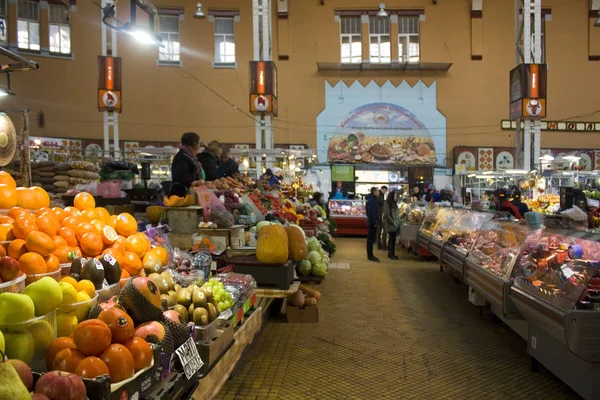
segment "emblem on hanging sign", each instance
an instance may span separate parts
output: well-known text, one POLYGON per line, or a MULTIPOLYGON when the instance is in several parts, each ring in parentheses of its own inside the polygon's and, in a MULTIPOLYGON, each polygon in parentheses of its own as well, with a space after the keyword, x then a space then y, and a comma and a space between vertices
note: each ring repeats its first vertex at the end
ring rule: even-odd
POLYGON ((264 112, 269 108, 270 104, 270 103, 267 97, 263 95, 259 95, 258 97, 257 95, 254 101, 254 105, 257 111, 264 112))
POLYGON ((117 94, 115 92, 111 91, 107 91, 103 94, 102 99, 102 101, 105 106, 109 108, 114 108, 119 103, 119 99, 117 94))
POLYGON ((277 106, 277 70, 275 64, 271 61, 250 61, 250 72, 250 110, 252 113, 259 114, 263 113, 277 116, 278 109, 277 106))
POLYGON ((547 76, 547 69, 546 64, 522 64, 510 71, 510 77, 509 81, 510 87, 510 95, 509 99, 510 105, 510 119, 513 120, 522 118, 529 119, 536 119, 546 117, 547 76))
POLYGON ((99 111, 114 111, 121 112, 121 102, 122 96, 121 87, 122 83, 121 76, 121 58, 105 56, 98 56, 98 105, 99 111))

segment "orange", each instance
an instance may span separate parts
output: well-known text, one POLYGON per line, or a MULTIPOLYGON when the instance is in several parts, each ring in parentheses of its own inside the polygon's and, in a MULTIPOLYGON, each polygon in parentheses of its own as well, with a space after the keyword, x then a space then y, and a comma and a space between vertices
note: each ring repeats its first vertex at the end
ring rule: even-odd
POLYGON ((116 232, 112 227, 108 226, 104 226, 102 230, 102 236, 103 242, 107 245, 111 245, 117 240, 118 236, 116 232))
POLYGON ((89 193, 87 192, 80 192, 75 196, 74 201, 74 207, 80 210, 81 211, 95 208, 95 200, 93 196, 89 193))
POLYGON ((78 281, 74 279, 74 278, 70 276, 66 276, 66 277, 61 278, 60 282, 65 282, 70 284, 75 288, 77 287, 78 281))
POLYGON ((69 216, 63 220, 62 225, 63 227, 67 227, 75 229, 76 228, 82 223, 84 222, 82 218, 79 216, 69 216))
POLYGON ((15 188, 16 188, 16 182, 12 176, 8 173, 4 171, 0 171, 0 184, 4 184, 10 187, 15 188))
POLYGON ((83 378, 93 379, 99 376, 106 375, 110 375, 110 372, 105 362, 98 358, 93 356, 88 357, 80 361, 75 370, 75 374, 83 378))
POLYGON ((90 232, 99 234, 102 231, 98 231, 95 227, 95 226, 88 222, 84 222, 77 226, 75 230, 77 238, 80 242, 83 235, 90 232))
POLYGON ((127 270, 123 269, 121 271, 121 278, 119 279, 127 279, 131 277, 131 276, 127 270))
POLYGON ((20 207, 13 207, 7 212, 8 217, 15 219, 17 218, 17 216, 28 213, 27 211, 20 207))
POLYGON ((110 215, 108 211, 105 208, 101 207, 96 207, 96 209, 95 209, 98 214, 100 218, 99 219, 106 223, 107 223, 110 217, 110 215))
POLYGON ((48 236, 53 237, 57 235, 60 225, 58 220, 54 214, 52 212, 43 214, 36 218, 36 226, 38 230, 47 234, 48 236))
POLYGON ((38 216, 45 215, 43 214, 49 213, 53 213, 51 208, 45 207, 41 208, 40 208, 35 215, 38 216))
POLYGON ((87 280, 81 280, 74 286, 77 291, 85 291, 92 299, 95 295, 95 287, 93 283, 91 281, 87 280))
POLYGON ((18 260, 21 268, 21 271, 28 275, 42 274, 47 272, 47 267, 46 263, 44 259, 40 254, 32 252, 27 252, 21 256, 18 260))
POLYGON ((132 252, 128 251, 124 253, 122 262, 121 267, 127 271, 131 276, 135 276, 139 275, 142 270, 143 265, 138 255, 132 252))
POLYGON ((69 206, 64 208, 64 212, 69 216, 80 216, 81 214, 80 210, 74 207, 69 206))
POLYGON ((55 207, 51 209, 53 210, 52 211, 57 218, 60 223, 68 216, 68 213, 63 209, 59 207, 55 207))
POLYGON ((94 209, 89 209, 81 212, 81 218, 86 221, 89 222, 90 222, 94 220, 98 220, 100 217, 96 210, 94 209))
POLYGON ((0 215, 0 224, 8 224, 12 225, 14 223, 14 219, 8 216, 0 215))
POLYGON ((66 245, 65 246, 61 246, 56 248, 53 254, 58 258, 59 262, 63 264, 66 263, 70 263, 72 260, 70 256, 73 249, 66 245))
POLYGON ((17 193, 17 199, 18 197, 17 205, 27 210, 38 210, 44 207, 49 207, 50 203, 50 199, 48 193, 44 189, 37 187, 26 188, 22 187, 19 187, 16 189, 17 193))
POLYGON ((9 209, 18 205, 18 198, 16 190, 14 187, 4 184, 0 184, 0 209, 9 209))
POLYGON ((142 258, 146 252, 146 242, 140 235, 136 234, 127 238, 126 243, 126 247, 127 251, 135 253, 138 257, 142 258))
POLYGON ((13 230, 13 225, 11 224, 0 224, 0 241, 10 241, 16 238, 15 237, 13 230))
POLYGON ((156 254, 157 258, 162 262, 163 266, 167 266, 169 262, 169 257, 168 253, 163 247, 157 246, 158 247, 154 247, 151 251, 155 254, 156 254))
POLYGON ((123 254, 127 251, 126 246, 125 244, 117 242, 116 242, 110 247, 117 250, 122 254, 123 254))
POLYGON ((117 219, 118 217, 115 215, 111 215, 106 222, 107 224, 108 225, 114 228, 116 227, 117 219))
POLYGON ((49 236, 42 232, 38 231, 33 231, 27 236, 26 243, 27 248, 31 252, 35 252, 39 254, 44 257, 50 256, 55 249, 53 240, 49 236))
POLYGON ((107 254, 111 255, 119 264, 120 265, 121 265, 123 258, 124 253, 117 249, 113 248, 106 248, 102 253, 102 255, 107 254))
POLYGON ((136 233, 138 227, 137 222, 133 216, 127 213, 121 213, 117 218, 115 229, 116 229, 117 233, 126 237, 130 236, 136 233))
POLYGON ((8 256, 9 256, 17 260, 23 255, 28 252, 25 240, 19 239, 14 239, 9 245, 7 251, 8 256))
POLYGON ((52 238, 55 246, 55 249, 57 249, 61 247, 68 246, 68 244, 66 240, 60 236, 55 236, 52 238))
POLYGON ((15 220, 13 227, 13 232, 16 238, 23 239, 27 239, 28 235, 32 232, 37 230, 35 223, 30 219, 22 215, 15 220))
POLYGON ((38 209, 45 208, 49 208, 50 204, 50 197, 48 193, 43 188, 39 187, 33 187, 29 189, 33 191, 36 197, 37 205, 36 210, 38 209))
POLYGON ((60 267, 60 263, 59 259, 54 255, 52 254, 45 258, 45 259, 47 267, 47 272, 52 272, 57 271, 60 267))
POLYGON ((104 228, 106 225, 106 223, 99 219, 95 219, 90 222, 94 227, 95 227, 98 232, 102 232, 104 228))
POLYGON ((62 227, 59 231, 59 235, 66 241, 69 246, 78 246, 78 242, 75 229, 68 227, 62 227))
POLYGON ((90 256, 95 256, 100 255, 103 250, 104 244, 100 235, 94 232, 88 232, 83 235, 80 240, 81 250, 86 254, 90 256))

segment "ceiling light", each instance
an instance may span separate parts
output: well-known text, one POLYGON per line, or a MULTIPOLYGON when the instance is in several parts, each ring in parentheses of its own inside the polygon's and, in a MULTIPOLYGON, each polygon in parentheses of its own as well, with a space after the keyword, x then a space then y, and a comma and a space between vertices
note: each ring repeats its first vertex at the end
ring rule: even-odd
POLYGON ((377 17, 380 18, 384 18, 388 17, 388 13, 385 10, 385 5, 384 3, 380 3, 379 8, 379 12, 378 10, 377 17))
POLYGON ((582 158, 581 157, 570 155, 568 155, 563 157, 563 160, 572 161, 578 161, 582 158))
POLYGON ((202 9, 202 5, 201 3, 197 3, 197 8, 195 12, 193 17, 197 19, 204 19, 205 17, 205 15, 202 9))
POLYGON ((489 175, 493 174, 493 171, 483 171, 482 174, 485 175, 489 175))
POLYGON ((0 97, 1 97, 12 95, 16 95, 8 88, 0 88, 0 97))
POLYGON ((505 170, 505 173, 510 174, 527 174, 528 172, 527 170, 517 169, 509 169, 505 170))
POLYGON ((554 159, 554 157, 553 156, 549 154, 546 154, 540 157, 541 160, 549 161, 553 161, 554 159))
POLYGON ((139 42, 144 44, 148 44, 160 46, 163 46, 161 37, 152 33, 149 29, 144 27, 129 23, 127 23, 122 27, 123 31, 129 35, 134 38, 139 42))
POLYGON ((471 178, 476 176, 476 174, 469 174, 468 177, 471 178))

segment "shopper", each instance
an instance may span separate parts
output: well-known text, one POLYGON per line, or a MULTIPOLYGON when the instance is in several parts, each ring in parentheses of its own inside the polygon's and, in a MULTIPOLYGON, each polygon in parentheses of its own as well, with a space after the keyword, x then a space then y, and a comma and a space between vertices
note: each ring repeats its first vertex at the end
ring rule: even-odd
POLYGON ((193 132, 187 132, 182 135, 181 140, 181 145, 178 152, 174 157, 171 165, 172 183, 168 195, 176 195, 182 197, 186 196, 193 182, 205 179, 202 165, 195 156, 200 151, 200 139, 199 135, 193 132))
POLYGON ((496 189, 493 193, 494 198, 494 202, 497 212, 507 212, 517 219, 523 219, 523 217, 520 213, 517 207, 511 203, 508 199, 508 195, 506 189, 496 189))
POLYGON ((376 240, 377 228, 379 224, 380 220, 380 216, 379 207, 377 202, 379 195, 379 189, 376 187, 371 187, 370 193, 367 197, 366 207, 367 219, 368 234, 367 239, 367 252, 368 260, 376 262, 380 262, 378 258, 374 256, 373 252, 373 248, 376 240))
POLYGON ((206 174, 205 180, 209 181, 213 181, 219 179, 219 158, 221 155, 221 145, 215 140, 214 140, 205 146, 204 151, 198 155, 198 160, 203 165, 205 176, 206 174))
POLYGON ((424 194, 422 193, 420 187, 418 186, 413 187, 413 188, 411 196, 415 198, 417 200, 415 201, 420 201, 422 198, 424 194))
POLYGON ((513 198, 512 203, 518 210, 520 215, 524 217, 525 213, 529 212, 528 206, 524 203, 521 200, 521 192, 517 190, 513 192, 513 198))
POLYGON ((261 180, 265 181, 272 187, 276 186, 277 185, 279 181, 277 177, 274 174, 272 170, 268 168, 265 172, 261 177, 261 180))
POLYGON ((440 194, 437 190, 436 192, 435 186, 433 184, 429 184, 427 189, 427 193, 425 195, 425 201, 428 203, 432 203, 439 202, 439 198, 440 194))
POLYGON ((385 231, 385 225, 382 218, 384 210, 384 206, 387 192, 388 190, 387 186, 383 185, 380 189, 377 202, 379 207, 379 223, 377 227, 377 248, 380 250, 386 250, 387 248, 386 243, 387 235, 385 231))
POLYGON ((230 177, 234 175, 239 174, 239 167, 237 162, 230 157, 229 150, 223 150, 220 156, 218 171, 220 177, 230 177))
POLYGON ((395 247, 397 235, 400 228, 400 221, 398 205, 398 194, 396 190, 392 190, 388 195, 384 205, 384 219, 387 232, 389 236, 388 245, 388 258, 395 260, 399 259, 395 254, 395 247))
POLYGON ((327 208, 323 200, 323 194, 319 192, 315 192, 314 191, 312 200, 309 203, 312 208, 317 210, 322 218, 326 218, 327 216, 327 208))

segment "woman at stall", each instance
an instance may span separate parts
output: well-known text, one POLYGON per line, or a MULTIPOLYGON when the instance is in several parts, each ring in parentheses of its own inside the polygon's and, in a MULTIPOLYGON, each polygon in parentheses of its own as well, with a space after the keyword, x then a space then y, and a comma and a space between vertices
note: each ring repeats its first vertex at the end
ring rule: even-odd
POLYGON ((395 254, 395 249, 397 234, 400 228, 400 221, 398 205, 398 194, 396 190, 394 190, 388 194, 384 204, 383 219, 388 235, 388 258, 394 260, 398 260, 398 258, 395 254))
POLYGON ((261 180, 265 181, 272 187, 273 187, 279 183, 279 179, 274 175, 273 171, 269 167, 261 177, 261 180))
POLYGON ((427 193, 425 195, 425 201, 428 203, 432 203, 439 202, 440 193, 438 192, 433 184, 429 184, 427 189, 427 193))
POLYGON ((220 156, 222 152, 221 146, 218 141, 213 141, 206 145, 204 150, 197 156, 199 161, 203 167, 205 174, 205 181, 213 181, 219 179, 218 165, 218 161, 220 156))
POLYGON ((178 152, 174 157, 171 167, 172 179, 172 184, 168 194, 182 197, 186 196, 193 182, 204 179, 204 172, 201 164, 198 160, 196 156, 200 149, 200 139, 199 135, 193 132, 187 132, 182 135, 181 140, 181 145, 178 152))

